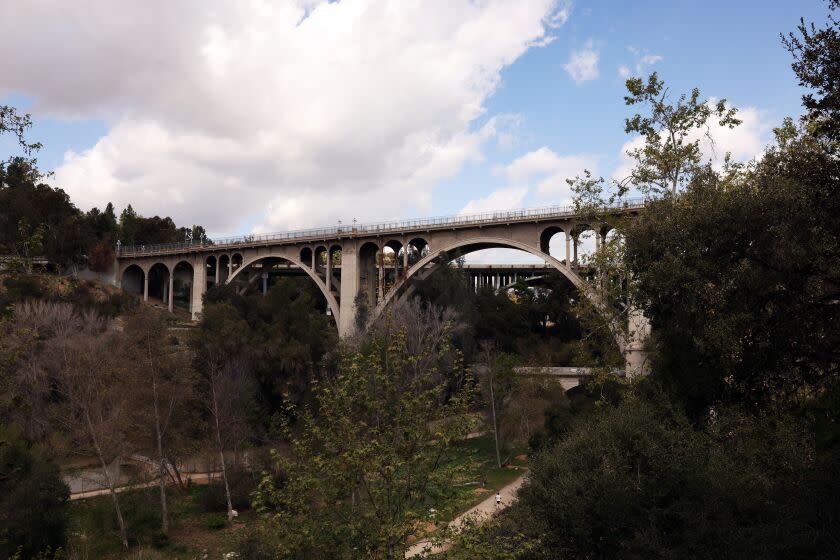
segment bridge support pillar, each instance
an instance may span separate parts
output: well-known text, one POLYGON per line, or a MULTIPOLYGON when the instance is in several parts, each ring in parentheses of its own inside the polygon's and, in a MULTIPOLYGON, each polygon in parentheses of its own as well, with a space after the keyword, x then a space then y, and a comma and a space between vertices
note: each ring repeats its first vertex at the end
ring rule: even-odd
POLYGON ((384 252, 380 249, 377 254, 378 268, 377 296, 377 303, 383 300, 384 296, 384 252))
POLYGON ((193 280, 191 294, 191 319, 198 320, 203 310, 203 296, 206 291, 207 282, 206 275, 207 277, 206 267, 202 258, 197 257, 193 265, 193 280))
POLYGON ((167 298, 167 304, 169 312, 174 312, 174 267, 169 273, 168 283, 167 298))
POLYGON ((342 245, 341 280, 340 286, 339 319, 339 336, 343 338, 350 336, 355 333, 355 300, 359 290, 359 256, 355 244, 348 241, 342 245))
POLYGON ((571 237, 568 232, 564 232, 565 234, 565 263, 567 267, 571 267, 571 237))
POLYGON ((149 285, 149 283, 148 272, 145 272, 144 275, 143 296, 143 301, 146 302, 148 301, 149 285))
POLYGON ((326 271, 325 280, 326 292, 331 294, 332 286, 333 257, 332 253, 328 247, 326 254, 326 271))
POLYGON ((643 375, 647 375, 650 371, 650 366, 648 362, 648 352, 647 345, 650 334, 650 324, 648 319, 644 315, 641 310, 634 309, 629 312, 629 340, 627 345, 624 350, 625 360, 625 369, 627 377, 631 378, 643 375))

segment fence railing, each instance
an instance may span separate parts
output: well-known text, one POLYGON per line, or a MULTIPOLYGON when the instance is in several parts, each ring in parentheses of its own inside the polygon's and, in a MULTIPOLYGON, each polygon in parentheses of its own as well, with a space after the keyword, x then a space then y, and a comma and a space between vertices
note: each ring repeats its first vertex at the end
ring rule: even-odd
MULTIPOLYGON (((534 219, 558 218, 574 216, 578 213, 573 205, 558 206, 554 206, 463 215, 447 216, 347 225, 340 224, 335 226, 264 234, 255 234, 175 243, 122 246, 117 248, 117 256, 122 257, 150 254, 214 249, 234 246, 266 244, 275 242, 367 236, 378 234, 400 233, 409 230, 427 229, 449 227, 465 227, 482 224, 528 221, 534 219)), ((644 206, 645 200, 641 198, 632 198, 604 207, 603 211, 618 210, 623 211, 639 209, 644 206)))

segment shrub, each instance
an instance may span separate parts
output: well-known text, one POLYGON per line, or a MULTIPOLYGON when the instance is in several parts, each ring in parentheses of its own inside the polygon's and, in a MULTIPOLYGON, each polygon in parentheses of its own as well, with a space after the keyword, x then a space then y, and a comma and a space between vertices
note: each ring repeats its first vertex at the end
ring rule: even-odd
POLYGON ((33 558, 40 554, 63 547, 65 543, 65 512, 69 497, 69 490, 60 477, 58 467, 37 448, 31 446, 13 430, 0 426, 0 559, 5 560, 18 552, 21 559, 33 558))
POLYGON ((227 516, 220 514, 215 514, 208 517, 205 523, 207 528, 213 530, 218 530, 224 528, 227 524, 227 516))
POLYGON ((35 276, 20 274, 14 274, 6 277, 3 281, 9 303, 19 302, 29 299, 37 299, 45 296, 46 290, 41 279, 35 276))
MULTIPOLYGON (((256 484, 250 473, 240 468, 230 468, 227 472, 232 504, 235 510, 244 510, 250 508, 250 494, 256 484)), ((224 485, 222 481, 210 483, 201 496, 201 506, 204 512, 227 512, 227 504, 224 485)))

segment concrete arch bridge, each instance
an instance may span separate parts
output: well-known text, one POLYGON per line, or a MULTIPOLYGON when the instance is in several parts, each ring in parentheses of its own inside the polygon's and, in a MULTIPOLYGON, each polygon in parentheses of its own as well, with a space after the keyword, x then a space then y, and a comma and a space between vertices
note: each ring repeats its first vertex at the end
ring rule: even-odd
MULTIPOLYGON (((554 207, 449 217, 344 226, 174 244, 123 246, 117 248, 116 283, 127 291, 162 301, 172 310, 177 306, 188 309, 194 319, 201 314, 203 295, 210 286, 227 283, 240 290, 257 289, 265 292, 272 281, 283 274, 309 277, 323 295, 341 336, 351 335, 355 328, 356 301, 366 301, 373 317, 380 315, 390 303, 411 293, 416 280, 428 277, 433 271, 457 258, 479 250, 494 248, 518 249, 542 259, 545 267, 556 269, 578 288, 584 283, 578 263, 584 236, 594 237, 596 248, 605 240, 610 228, 604 219, 596 221, 584 219, 570 207, 554 207), (559 237, 561 249, 559 257, 550 254, 549 245, 556 245, 559 237)), ((616 335, 616 340, 627 359, 627 374, 643 372, 645 365, 644 342, 649 330, 641 314, 634 314, 631 341, 616 335)), ((629 200, 604 210, 605 214, 634 216, 645 207, 643 200, 629 200)), ((477 281, 501 276, 482 274, 477 281)))

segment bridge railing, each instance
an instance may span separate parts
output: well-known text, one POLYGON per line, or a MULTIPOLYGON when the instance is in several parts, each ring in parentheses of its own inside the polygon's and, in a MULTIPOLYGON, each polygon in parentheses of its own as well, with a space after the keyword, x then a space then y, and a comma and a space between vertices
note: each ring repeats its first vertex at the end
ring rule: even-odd
MULTIPOLYGON (((117 249, 118 256, 131 256, 152 253, 187 251, 199 248, 216 247, 221 248, 233 246, 268 243, 274 241, 287 241, 303 239, 324 239, 340 237, 367 236, 373 234, 395 233, 413 229, 467 226, 488 223, 496 223, 508 221, 526 221, 532 219, 543 219, 549 217, 568 217, 577 214, 573 205, 555 206, 462 215, 422 218, 406 220, 344 225, 262 234, 257 234, 173 243, 122 246, 117 249)), ((646 202, 643 198, 630 198, 608 206, 603 210, 632 210, 642 208, 646 202)))

